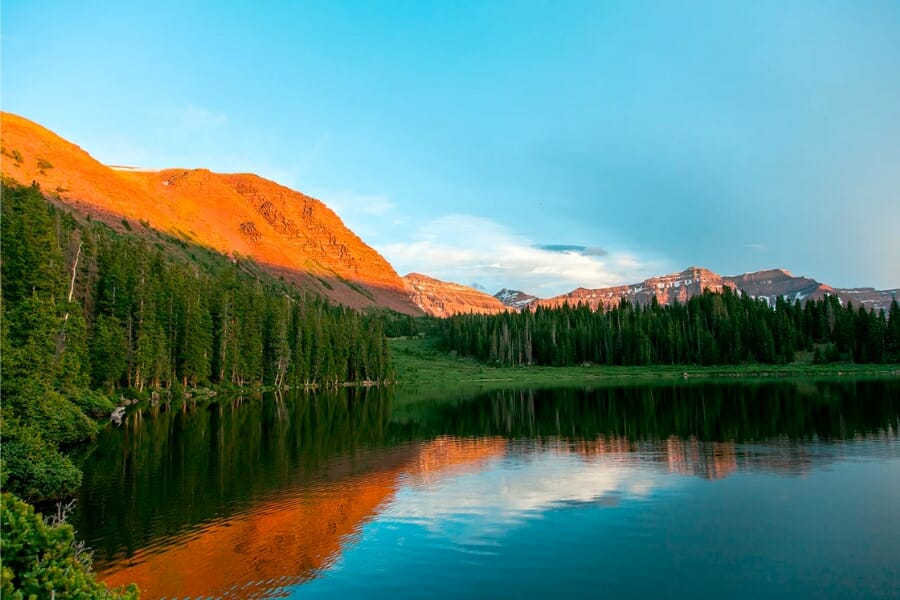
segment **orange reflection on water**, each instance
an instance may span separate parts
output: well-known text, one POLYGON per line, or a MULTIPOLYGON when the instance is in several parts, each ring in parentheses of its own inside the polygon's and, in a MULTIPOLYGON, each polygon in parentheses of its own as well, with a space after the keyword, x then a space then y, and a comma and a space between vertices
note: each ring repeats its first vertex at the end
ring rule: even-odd
POLYGON ((449 474, 455 475, 480 470, 486 461, 503 456, 507 449, 507 440, 498 437, 486 438, 457 438, 441 436, 423 445, 411 470, 411 484, 418 485, 430 483, 439 477, 449 474))
POLYGON ((249 510, 167 541, 163 550, 130 558, 129 566, 109 565, 105 582, 112 587, 134 582, 141 588, 142 598, 181 597, 206 597, 245 598, 260 597, 273 589, 309 579, 338 555, 346 539, 358 533, 362 524, 377 513, 380 505, 393 495, 402 465, 369 473, 314 485, 306 489, 294 490, 276 499, 259 503, 249 510))
MULTIPOLYGON (((485 460, 504 454, 507 445, 503 439, 469 439, 440 438, 428 443, 380 453, 375 463, 364 466, 370 472, 360 475, 342 474, 342 466, 329 470, 330 476, 339 478, 287 491, 277 498, 259 503, 249 510, 166 541, 163 549, 139 554, 104 569, 105 581, 111 588, 135 582, 140 587, 142 598, 202 597, 243 598, 263 597, 284 586, 300 583, 314 577, 318 571, 329 566, 347 541, 360 532, 363 525, 375 516, 394 495, 404 474, 411 477, 414 483, 430 481, 446 469, 458 474, 459 469, 478 468, 485 460)), ((361 462, 371 462, 374 457, 370 455, 361 462)))
POLYGON ((682 474, 691 474, 710 479, 720 479, 726 477, 737 469, 737 461, 734 442, 701 442, 693 437, 685 440, 672 436, 665 443, 668 460, 668 465, 671 472, 682 474))

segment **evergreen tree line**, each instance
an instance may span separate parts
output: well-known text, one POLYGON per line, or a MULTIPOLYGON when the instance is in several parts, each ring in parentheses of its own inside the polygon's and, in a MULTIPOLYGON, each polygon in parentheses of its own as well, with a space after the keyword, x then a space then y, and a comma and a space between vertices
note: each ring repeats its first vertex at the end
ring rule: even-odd
POLYGON ((720 293, 707 291, 683 303, 661 306, 654 300, 648 306, 632 306, 627 300, 608 310, 593 311, 586 305, 534 309, 493 315, 458 315, 439 322, 439 336, 444 348, 498 366, 536 365, 567 366, 588 363, 610 365, 634 365, 681 364, 717 365, 749 363, 790 363, 798 350, 814 351, 815 362, 847 361, 877 363, 900 361, 900 309, 895 298, 888 314, 840 303, 837 297, 791 303, 779 297, 773 310, 764 300, 756 300, 727 288, 720 293))
POLYGON ((92 437, 98 428, 85 414, 108 414, 115 404, 109 399, 123 393, 134 398, 155 389, 181 392, 182 388, 203 386, 304 385, 332 386, 344 382, 379 381, 393 377, 381 316, 369 317, 310 295, 218 254, 165 237, 122 235, 97 222, 81 222, 46 201, 38 187, 2 182, 2 288, 3 486, 29 498, 58 497, 76 488, 80 473, 56 448, 92 437))

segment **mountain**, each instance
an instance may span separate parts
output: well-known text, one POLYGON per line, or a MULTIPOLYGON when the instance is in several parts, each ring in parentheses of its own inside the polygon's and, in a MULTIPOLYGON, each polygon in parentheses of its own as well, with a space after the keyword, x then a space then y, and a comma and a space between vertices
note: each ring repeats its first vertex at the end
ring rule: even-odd
POLYGON ((793 276, 789 271, 782 269, 771 269, 724 278, 729 282, 733 283, 736 288, 753 297, 766 300, 769 305, 774 305, 778 297, 782 297, 792 302, 796 300, 819 299, 828 294, 834 294, 835 290, 830 286, 822 284, 813 279, 793 276))
POLYGON ((540 299, 537 297, 518 290, 511 290, 504 288, 493 296, 501 301, 506 306, 515 310, 521 310, 527 306, 531 305, 535 301, 540 299))
POLYGON ((876 290, 872 288, 836 288, 809 278, 793 276, 790 272, 782 269, 773 269, 724 278, 729 282, 733 283, 737 289, 754 297, 765 299, 772 307, 779 296, 793 302, 794 300, 819 299, 826 295, 836 295, 843 304, 850 302, 857 306, 862 305, 868 309, 887 310, 894 297, 900 297, 900 289, 884 290, 876 290))
POLYGON ((844 304, 849 301, 867 308, 888 310, 892 299, 900 296, 899 289, 881 291, 870 288, 836 288, 805 277, 797 277, 782 269, 773 269, 733 276, 722 276, 708 269, 697 267, 691 267, 680 272, 650 278, 635 284, 593 289, 579 288, 563 295, 542 299, 517 290, 503 289, 492 297, 473 288, 454 283, 449 283, 416 273, 411 273, 403 278, 415 303, 429 315, 442 317, 462 313, 478 313, 493 314, 508 310, 520 311, 528 306, 557 307, 566 304, 574 305, 586 304, 595 310, 615 306, 624 298, 633 304, 648 305, 654 297, 659 304, 683 303, 707 289, 721 291, 727 287, 755 298, 764 299, 770 306, 774 306, 778 296, 790 301, 822 298, 826 294, 836 295, 844 304))
POLYGON ((888 310, 893 297, 900 297, 900 289, 878 291, 873 288, 836 288, 809 278, 793 276, 790 272, 782 269, 773 269, 733 276, 722 276, 705 268, 691 267, 681 272, 647 279, 640 283, 615 287, 594 289, 579 288, 566 294, 532 302, 538 306, 556 307, 565 304, 588 304, 594 309, 612 306, 625 299, 634 304, 647 305, 655 297, 660 304, 671 303, 676 300, 683 302, 706 289, 718 291, 728 287, 755 298, 763 299, 773 307, 779 296, 790 302, 821 298, 827 295, 836 295, 844 305, 850 301, 855 305, 864 305, 867 309, 888 310))
POLYGON ((495 314, 509 310, 501 301, 490 295, 467 286, 443 281, 417 273, 410 273, 403 277, 409 293, 412 299, 419 308, 431 316, 444 317, 462 313, 495 314))
POLYGON ((205 169, 144 170, 127 167, 111 167, 101 164, 85 151, 32 121, 7 113, 0 113, 3 176, 25 184, 36 182, 48 197, 92 218, 102 220, 121 231, 123 227, 138 233, 158 230, 237 258, 251 258, 258 264, 278 276, 339 303, 356 308, 379 306, 414 315, 422 314, 406 292, 405 285, 389 263, 343 224, 339 217, 320 201, 253 174, 218 174, 205 169))
POLYGON ((719 275, 707 269, 696 267, 691 267, 681 272, 650 278, 640 283, 606 288, 593 289, 579 288, 569 293, 535 302, 535 306, 556 307, 566 304, 586 304, 595 310, 601 307, 605 308, 616 305, 624 298, 634 304, 647 305, 655 297, 660 304, 669 304, 675 301, 684 302, 693 296, 701 293, 706 289, 720 291, 725 287, 735 288, 734 284, 727 281, 719 275))

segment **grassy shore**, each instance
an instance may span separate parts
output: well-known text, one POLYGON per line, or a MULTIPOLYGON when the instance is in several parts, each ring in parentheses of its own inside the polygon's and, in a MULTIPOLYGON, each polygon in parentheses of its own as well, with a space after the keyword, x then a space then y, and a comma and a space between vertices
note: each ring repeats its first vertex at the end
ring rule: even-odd
POLYGON ((716 366, 676 365, 636 366, 609 366, 601 365, 562 367, 496 367, 484 365, 470 358, 458 357, 442 351, 436 347, 434 340, 426 338, 402 338, 390 340, 393 362, 401 385, 418 386, 444 384, 473 385, 479 387, 502 387, 508 385, 558 385, 590 383, 595 384, 641 383, 663 380, 683 380, 721 378, 753 378, 776 377, 813 378, 854 376, 863 377, 900 377, 900 364, 869 364, 835 363, 824 365, 813 364, 811 353, 798 353, 796 362, 784 365, 767 365, 761 364, 716 366))

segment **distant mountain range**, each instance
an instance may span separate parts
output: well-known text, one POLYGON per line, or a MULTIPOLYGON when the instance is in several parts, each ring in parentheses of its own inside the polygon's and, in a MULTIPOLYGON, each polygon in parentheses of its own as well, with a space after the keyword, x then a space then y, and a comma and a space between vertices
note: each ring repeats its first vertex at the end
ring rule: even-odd
POLYGON ((49 201, 64 205, 79 213, 104 222, 119 231, 152 239, 155 230, 217 250, 236 259, 247 259, 306 290, 354 308, 385 307, 405 314, 443 316, 471 312, 491 314, 533 306, 588 305, 595 309, 616 304, 625 299, 637 304, 647 304, 655 297, 659 303, 682 302, 706 289, 719 290, 729 287, 774 305, 779 296, 792 302, 835 295, 842 301, 877 309, 887 309, 900 290, 876 290, 872 288, 837 288, 778 269, 725 277, 704 268, 692 267, 678 273, 650 278, 640 283, 606 288, 578 288, 566 294, 544 299, 520 291, 504 289, 493 296, 468 286, 446 282, 414 272, 401 278, 384 258, 344 225, 340 218, 320 201, 253 174, 222 174, 203 169, 174 169, 152 170, 100 164, 86 152, 38 124, 10 113, 0 113, 1 164, 3 176, 24 184, 39 183, 49 201))
POLYGON ((900 289, 878 290, 871 288, 836 288, 806 277, 797 277, 782 269, 773 269, 733 276, 722 276, 705 268, 691 267, 681 272, 650 278, 640 283, 614 287, 590 289, 579 288, 563 295, 542 299, 515 290, 503 290, 494 296, 511 309, 520 310, 526 306, 540 306, 553 307, 565 304, 575 305, 586 304, 595 309, 616 305, 624 298, 634 304, 647 305, 655 298, 661 305, 676 301, 683 302, 706 289, 720 291, 727 287, 756 298, 763 299, 773 307, 779 296, 790 302, 821 298, 827 295, 835 295, 844 303, 849 302, 877 310, 888 309, 893 298, 900 297, 900 289))
POLYGON ((615 306, 624 299, 635 305, 648 305, 654 297, 661 304, 682 303, 706 290, 721 291, 727 287, 752 297, 763 299, 773 307, 780 296, 790 302, 821 298, 827 295, 837 296, 842 303, 850 302, 877 310, 888 309, 893 298, 900 298, 900 289, 878 290, 871 288, 836 288, 807 277, 797 277, 782 269, 773 269, 733 276, 722 276, 706 268, 692 267, 680 272, 651 278, 639 283, 605 288, 578 288, 565 294, 544 299, 518 290, 503 289, 493 296, 469 287, 415 274, 403 278, 409 283, 411 278, 417 282, 418 293, 412 299, 427 313, 434 316, 447 316, 459 313, 496 313, 501 306, 518 312, 526 307, 558 307, 564 305, 589 305, 593 310, 615 306))

